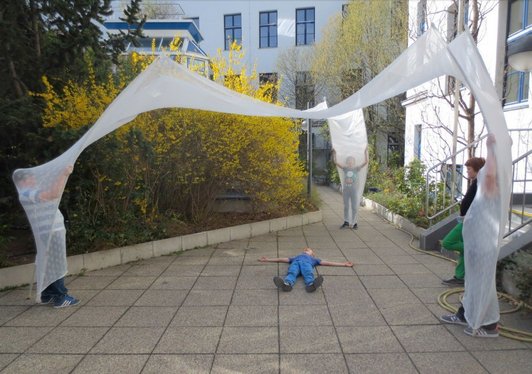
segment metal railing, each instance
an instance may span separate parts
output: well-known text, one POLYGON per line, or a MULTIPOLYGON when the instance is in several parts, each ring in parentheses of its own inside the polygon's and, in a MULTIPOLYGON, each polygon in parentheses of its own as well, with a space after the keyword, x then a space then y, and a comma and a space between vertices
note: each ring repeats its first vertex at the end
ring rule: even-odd
MULTIPOLYGON (((449 183, 452 179, 452 170, 446 170, 454 156, 457 165, 465 164, 468 149, 482 145, 486 135, 458 150, 455 155, 450 156, 428 169, 425 176, 426 182, 426 189, 425 210, 430 225, 439 217, 452 214, 459 205, 467 182, 467 178, 463 170, 457 170, 455 182, 457 186, 455 196, 450 196, 451 187, 449 183), (431 215, 429 215, 431 205, 441 208, 431 215)), ((528 162, 532 155, 532 149, 527 151, 512 161, 512 180, 511 199, 508 214, 509 218, 504 238, 532 223, 532 214, 525 209, 532 198, 531 194, 527 194, 527 186, 532 186, 532 180, 529 176, 532 169, 532 160, 528 162)), ((509 131, 514 141, 515 150, 520 153, 522 144, 529 145, 528 141, 532 133, 532 129, 515 129, 509 131)))
POLYGON ((532 183, 532 179, 527 177, 530 166, 529 160, 532 156, 532 149, 516 159, 512 162, 512 187, 511 194, 512 198, 510 202, 508 217, 508 228, 504 236, 506 237, 532 223, 532 216, 526 209, 528 197, 527 190, 527 184, 532 183), (520 192, 515 192, 516 187, 522 191, 520 192), (515 203, 520 200, 519 204, 515 203))
POLYGON ((452 170, 447 170, 448 162, 454 158, 457 166, 465 164, 468 150, 479 145, 488 135, 482 137, 458 150, 455 154, 449 156, 435 165, 428 169, 425 175, 426 185, 425 211, 430 225, 432 225, 433 220, 445 214, 450 214, 460 203, 459 198, 464 195, 462 186, 467 184, 467 178, 463 170, 457 170, 456 175, 455 184, 460 187, 455 189, 455 196, 448 196, 453 187, 448 184, 452 181, 452 170), (429 215, 431 204, 435 206, 443 207, 431 215, 429 215), (462 159, 459 164, 458 159, 462 159))

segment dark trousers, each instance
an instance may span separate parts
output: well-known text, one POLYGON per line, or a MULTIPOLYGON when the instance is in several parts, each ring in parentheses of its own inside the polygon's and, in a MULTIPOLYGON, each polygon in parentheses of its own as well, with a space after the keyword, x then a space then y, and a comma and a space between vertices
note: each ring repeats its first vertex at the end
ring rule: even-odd
POLYGON ((48 287, 43 290, 41 294, 41 298, 49 298, 54 297, 59 300, 63 298, 67 294, 68 290, 65 286, 64 282, 64 278, 60 278, 54 282, 49 285, 48 287))
MULTIPOLYGON (((464 321, 466 321, 465 314, 465 310, 463 306, 462 307, 461 305, 456 314, 458 317, 464 321)), ((495 323, 490 324, 486 325, 484 325, 481 327, 487 330, 491 330, 496 329, 496 328, 498 324, 497 322, 495 323)))

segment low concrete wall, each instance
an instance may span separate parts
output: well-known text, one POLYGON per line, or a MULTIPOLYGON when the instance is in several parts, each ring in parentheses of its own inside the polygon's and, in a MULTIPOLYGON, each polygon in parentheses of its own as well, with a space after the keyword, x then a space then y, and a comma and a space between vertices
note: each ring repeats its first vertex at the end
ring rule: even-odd
MULTIPOLYGON (((303 214, 279 218, 224 228, 139 244, 107 250, 72 256, 67 257, 69 273, 76 274, 81 272, 90 271, 123 264, 138 260, 156 257, 190 249, 236 240, 249 238, 290 228, 297 227, 322 221, 322 211, 316 211, 303 214)), ((27 264, 0 269, 0 289, 8 287, 14 287, 29 283, 33 280, 34 264, 27 264)))
POLYGON ((392 212, 385 207, 367 198, 363 197, 362 200, 365 207, 372 210, 385 219, 394 224, 398 227, 410 233, 418 239, 424 230, 423 228, 417 226, 411 222, 407 219, 399 215, 392 212))

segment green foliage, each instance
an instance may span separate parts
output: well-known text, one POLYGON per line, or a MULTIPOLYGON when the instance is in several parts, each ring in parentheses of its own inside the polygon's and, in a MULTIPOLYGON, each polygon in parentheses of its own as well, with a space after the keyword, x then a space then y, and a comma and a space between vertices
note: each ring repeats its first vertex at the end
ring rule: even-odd
MULTIPOLYGON (((297 155, 299 129, 292 120, 281 118, 268 118, 232 115, 183 109, 162 109, 141 114, 135 120, 93 144, 90 149, 82 153, 67 186, 63 207, 69 220, 67 232, 69 252, 83 253, 93 248, 119 246, 166 237, 183 221, 195 224, 205 223, 212 214, 216 197, 228 189, 237 190, 250 196, 254 211, 275 214, 307 209, 307 204, 302 181, 305 174, 297 155)), ((46 90, 39 95, 45 101, 44 125, 52 130, 56 137, 73 137, 72 142, 94 122, 127 82, 148 66, 153 59, 151 55, 133 54, 125 58, 114 76, 100 81, 89 65, 86 80, 69 80, 60 91, 45 79, 46 90)), ((249 74, 241 69, 239 74, 234 73, 244 57, 240 47, 235 44, 228 61, 221 56, 213 61, 212 68, 220 83, 240 92, 268 102, 274 102, 271 84, 257 87, 257 75, 255 71, 249 74)))
POLYGON ((420 161, 416 159, 407 166, 395 169, 387 168, 381 168, 374 160, 370 161, 369 171, 366 186, 376 188, 381 192, 369 193, 366 195, 371 199, 388 208, 393 212, 402 216, 423 227, 428 227, 428 222, 425 212, 426 184, 424 176, 425 167, 420 161))
MULTIPOLYGON (((0 223, 0 268, 10 266, 12 265, 8 258, 7 251, 9 242, 13 239, 8 235, 8 225, 4 223, 0 223)), ((0 217, 2 219, 4 215, 3 213, 0 217)), ((3 218, 0 222, 4 221, 3 218)))
POLYGON ((510 272, 513 281, 516 287, 520 291, 520 295, 516 295, 521 299, 531 306, 532 302, 532 251, 530 247, 516 252, 501 262, 499 266, 499 270, 505 269, 510 272))

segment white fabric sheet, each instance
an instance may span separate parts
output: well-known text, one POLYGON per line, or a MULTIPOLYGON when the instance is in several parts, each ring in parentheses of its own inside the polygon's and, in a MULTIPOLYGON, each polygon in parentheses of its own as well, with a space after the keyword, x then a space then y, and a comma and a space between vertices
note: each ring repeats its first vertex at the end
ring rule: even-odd
MULTIPOLYGON (((498 179, 500 190, 497 219, 498 229, 495 239, 482 237, 475 229, 464 224, 464 235, 468 231, 479 240, 490 253, 497 254, 507 218, 506 211, 509 201, 511 161, 510 148, 511 143, 502 111, 500 101, 474 42, 468 33, 463 33, 447 46, 435 30, 430 29, 376 77, 359 91, 339 104, 327 109, 307 112, 277 106, 256 100, 227 89, 186 69, 166 57, 160 57, 127 86, 83 137, 64 153, 52 161, 31 169, 38 182, 37 188, 45 188, 56 181, 67 165, 73 165, 81 152, 92 143, 131 120, 141 113, 160 108, 174 107, 200 109, 219 112, 259 116, 278 116, 298 118, 327 119, 348 115, 358 109, 383 101, 418 85, 445 74, 455 76, 466 84, 476 98, 489 131, 496 136, 495 152, 497 156, 498 179)), ((51 251, 65 250, 59 246, 50 247, 52 230, 46 234, 36 230, 35 216, 24 206, 30 221, 37 245, 36 271, 37 275, 37 298, 52 279, 44 280, 43 274, 47 274, 48 263, 47 258, 52 255, 51 251), (48 236, 47 240, 36 239, 43 235, 48 236)), ((37 216, 55 218, 60 198, 50 204, 37 203, 30 209, 43 209, 37 216)), ((339 120, 336 131, 342 135, 346 131, 339 120)), ((483 321, 470 320, 472 326, 482 325, 483 321)), ((56 273, 57 279, 65 274, 62 269, 56 273)), ((14 177, 18 173, 28 169, 19 169, 14 172, 14 177)), ((477 192, 477 198, 481 200, 482 194, 477 192)), ((357 144, 362 145, 363 141, 357 139, 357 144)), ((490 308, 487 304, 478 307, 490 308)), ((466 298, 469 291, 466 284, 466 298)), ((20 196, 21 186, 17 185, 20 196)))
MULTIPOLYGON (((332 146, 335 151, 336 162, 342 165, 346 165, 349 157, 354 158, 355 162, 354 166, 357 167, 365 163, 367 143, 367 135, 362 108, 339 116, 333 117, 328 119, 328 123, 331 136, 332 146)), ((351 219, 344 217, 346 221, 352 224, 357 223, 357 214, 366 181, 368 166, 366 163, 357 173, 355 180, 355 189, 356 193, 355 206, 358 209, 352 213, 351 219)), ((342 189, 347 188, 344 184, 345 178, 343 168, 337 166, 338 173, 342 184, 342 189)))

